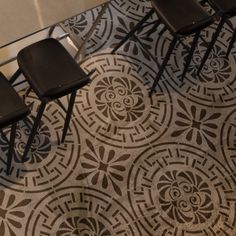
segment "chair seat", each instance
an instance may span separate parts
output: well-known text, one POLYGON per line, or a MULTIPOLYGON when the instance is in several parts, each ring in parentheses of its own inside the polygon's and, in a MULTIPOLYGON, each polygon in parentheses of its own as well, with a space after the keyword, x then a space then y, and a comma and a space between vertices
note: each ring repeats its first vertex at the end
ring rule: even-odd
POLYGON ((172 33, 182 35, 188 35, 196 32, 210 25, 213 21, 211 17, 202 7, 196 0, 151 0, 153 8, 154 8, 158 16, 172 33))
POLYGON ((224 14, 229 14, 231 16, 235 16, 236 14, 236 1, 234 0, 209 0, 209 4, 217 11, 219 11, 224 14))
POLYGON ((48 38, 35 43, 23 49, 18 53, 17 58, 18 63, 19 67, 33 89, 40 98, 54 99, 70 93, 82 87, 88 83, 89 79, 87 75, 80 67, 73 58, 61 44, 57 40, 52 38, 48 38))
POLYGON ((9 125, 14 123, 21 119, 29 113, 29 109, 24 103, 20 97, 17 93, 13 88, 4 75, 0 72, 0 99, 1 103, 0 110, 0 128, 2 128, 9 125))

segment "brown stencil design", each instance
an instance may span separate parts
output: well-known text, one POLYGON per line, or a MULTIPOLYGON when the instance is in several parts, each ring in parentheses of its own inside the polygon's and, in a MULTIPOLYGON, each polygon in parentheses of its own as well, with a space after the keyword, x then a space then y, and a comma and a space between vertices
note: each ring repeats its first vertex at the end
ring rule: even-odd
MULTIPOLYGON (((50 103, 47 107, 42 119, 40 126, 33 142, 31 151, 29 155, 29 160, 23 164, 21 162, 23 151, 34 120, 34 117, 37 113, 37 109, 39 102, 35 94, 31 93, 26 102, 33 102, 32 112, 32 116, 29 116, 27 125, 23 122, 19 123, 15 144, 16 155, 14 157, 14 161, 12 165, 11 174, 9 177, 4 173, 6 168, 6 162, 5 162, 8 149, 8 145, 4 137, 0 136, 0 141, 3 145, 2 151, 6 152, 0 157, 1 166, 0 167, 0 172, 1 184, 4 186, 12 185, 10 189, 20 192, 32 193, 35 192, 44 192, 50 189, 52 184, 55 186, 62 184, 71 174, 78 162, 78 158, 80 151, 80 137, 74 122, 72 121, 64 144, 60 144, 60 139, 65 117, 65 112, 59 106, 54 103, 50 103)), ((9 132, 7 130, 5 135, 9 136, 9 132)))
POLYGON ((86 143, 90 151, 90 152, 84 154, 84 157, 81 161, 81 165, 85 172, 78 175, 76 179, 79 180, 87 179, 87 180, 91 178, 92 185, 97 185, 101 180, 102 185, 101 185, 104 190, 108 189, 108 186, 112 186, 117 195, 122 195, 120 187, 124 181, 124 176, 126 169, 124 164, 130 156, 130 154, 124 154, 116 153, 116 151, 112 149, 108 150, 105 149, 104 146, 94 147, 92 143, 88 140, 86 140, 86 143))
POLYGON ((212 232, 226 232, 231 236, 235 231, 235 221, 236 209, 235 207, 236 199, 232 197, 235 191, 234 183, 234 179, 230 174, 230 170, 213 156, 193 146, 184 144, 170 143, 165 143, 156 145, 143 151, 134 161, 129 173, 128 182, 128 189, 129 201, 136 218, 147 235, 170 235, 174 234, 179 235, 211 235, 212 232))
MULTIPOLYGON (((166 70, 167 73, 163 77, 176 93, 192 102, 196 103, 197 105, 201 105, 209 107, 217 107, 221 108, 234 106, 236 101, 235 97, 236 83, 235 77, 236 73, 235 64, 236 58, 235 53, 231 53, 228 60, 225 56, 227 49, 228 43, 233 33, 226 27, 222 32, 211 53, 200 75, 196 74, 202 58, 206 49, 206 45, 200 41, 195 51, 190 65, 184 81, 180 80, 183 70, 184 61, 188 54, 185 48, 179 43, 177 44, 173 54, 172 54, 166 70)), ((171 40, 171 37, 168 32, 161 37, 154 37, 155 45, 155 54, 158 61, 161 62, 166 53, 171 40)), ((209 42, 211 38, 212 32, 214 32, 215 28, 212 28, 205 30, 200 34, 205 38, 205 40, 209 42)), ((183 40, 189 46, 192 41, 192 37, 183 40)))
POLYGON ((155 75, 155 71, 148 64, 140 63, 140 61, 134 58, 125 58, 119 55, 114 56, 107 54, 96 55, 95 61, 92 59, 85 60, 82 65, 85 70, 89 71, 96 66, 96 71, 93 75, 92 81, 88 89, 83 89, 78 92, 75 111, 76 110, 80 119, 78 119, 79 124, 91 135, 99 140, 115 147, 122 147, 133 148, 142 147, 161 138, 165 133, 168 128, 171 121, 173 107, 169 91, 164 83, 160 83, 158 87, 160 91, 157 95, 149 99, 148 94, 150 87, 155 75))
POLYGON ((133 222, 133 218, 129 211, 118 201, 109 194, 93 188, 87 187, 69 186, 71 187, 60 188, 55 192, 51 192, 41 199, 38 203, 32 210, 26 226, 25 236, 54 235, 58 236, 75 235, 86 235, 113 236, 111 235, 125 236, 129 235, 134 236, 138 235, 138 229, 133 222))
MULTIPOLYGON (((205 43, 200 39, 184 81, 180 80, 185 60, 188 54, 184 45, 178 42, 163 73, 151 98, 149 92, 172 39, 168 30, 163 31, 163 24, 159 25, 152 34, 146 37, 153 24, 148 24, 157 19, 156 13, 147 21, 148 25, 137 32, 114 54, 110 54, 113 48, 151 8, 151 0, 111 0, 109 6, 86 45, 83 59, 78 58, 79 63, 86 73, 95 70, 88 85, 78 90, 69 128, 64 144, 60 143, 66 112, 55 102, 51 102, 47 105, 32 147, 29 161, 21 163, 22 154, 39 106, 39 101, 34 93, 30 93, 26 100, 27 105, 32 105, 32 111, 28 118, 28 122, 19 122, 17 131, 14 156, 10 175, 6 175, 6 168, 10 131, 9 127, 3 130, 5 137, 0 134, 0 236, 167 236, 236 236, 236 59, 236 44, 227 60, 225 56, 228 44, 232 36, 232 30, 226 23, 200 75, 195 75, 206 48, 205 43)), ((85 37, 101 9, 99 7, 67 20, 63 25, 80 40, 85 37)), ((200 35, 209 43, 218 21, 203 31, 200 35)), ((66 37, 61 41, 74 57, 76 50, 66 37)), ((67 110, 69 96, 65 96, 60 101, 67 110)), ((193 38, 189 37, 181 41, 189 47, 193 38)), ((205 9, 214 14, 206 4, 205 9)), ((52 36, 57 36, 58 29, 52 36)), ((233 26, 236 21, 232 18, 233 26)))
POLYGON ((23 221, 26 215, 26 207, 30 204, 31 200, 30 198, 26 199, 17 199, 17 195, 13 194, 6 194, 4 190, 0 190, 0 234, 3 236, 7 235, 12 236, 16 236, 19 230, 23 228, 23 221))

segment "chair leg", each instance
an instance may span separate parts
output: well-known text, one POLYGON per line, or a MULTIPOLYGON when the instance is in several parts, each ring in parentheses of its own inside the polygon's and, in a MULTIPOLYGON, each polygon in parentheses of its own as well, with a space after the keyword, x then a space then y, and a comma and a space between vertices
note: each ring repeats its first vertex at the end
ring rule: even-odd
POLYGON ((22 161, 23 162, 27 161, 28 160, 27 155, 29 151, 33 141, 39 125, 45 108, 46 107, 46 103, 44 102, 42 102, 39 108, 38 114, 37 115, 29 137, 23 154, 22 161))
POLYGON ((10 137, 9 148, 7 160, 7 169, 6 171, 7 175, 10 175, 11 167, 12 160, 14 153, 14 147, 15 141, 16 131, 17 123, 14 123, 13 125, 12 123, 10 137))
POLYGON ((223 17, 222 17, 220 22, 219 23, 215 32, 212 37, 211 41, 205 53, 200 65, 198 69, 197 74, 198 75, 200 74, 202 69, 205 64, 205 63, 208 58, 211 51, 214 46, 215 42, 216 42, 222 28, 225 22, 225 18, 223 17))
POLYGON ((76 91, 72 93, 71 92, 70 99, 68 109, 66 115, 66 117, 64 125, 62 137, 61 141, 63 144, 67 133, 67 132, 71 118, 71 117, 73 110, 74 105, 76 96, 76 91))
POLYGON ((160 38, 164 33, 166 30, 167 32, 167 27, 164 25, 162 29, 159 33, 160 34, 158 34, 160 38))
POLYGON ((153 8, 138 22, 132 29, 119 43, 112 51, 111 53, 113 54, 134 34, 142 25, 144 23, 151 17, 154 12, 154 9, 153 8))
POLYGON ((158 69, 160 66, 160 65, 156 59, 145 46, 146 45, 143 45, 142 41, 135 35, 133 36, 135 39, 145 51, 149 56, 151 59, 152 57, 152 60, 156 62, 158 69))
POLYGON ((50 27, 48 33, 47 37, 49 38, 53 36, 52 35, 56 27, 56 25, 54 25, 50 27))
POLYGON ((154 24, 150 30, 149 29, 146 35, 147 38, 149 38, 151 34, 152 34, 156 31, 157 27, 161 24, 161 20, 157 20, 154 24))
POLYGON ((204 44, 204 46, 208 47, 209 43, 207 42, 205 38, 204 38, 200 35, 199 37, 204 44))
POLYGON ((226 57, 227 59, 233 47, 236 40, 236 30, 235 28, 233 35, 229 44, 228 49, 226 55, 226 57))
POLYGON ((31 130, 31 123, 28 117, 26 117, 22 119, 22 121, 26 127, 30 130, 31 130))
POLYGON ((187 72, 189 66, 191 62, 193 54, 197 45, 200 34, 200 31, 196 33, 195 34, 191 47, 190 51, 186 59, 186 61, 183 72, 181 77, 181 81, 183 81, 183 79, 184 79, 187 72))
POLYGON ((25 100, 28 96, 32 89, 30 85, 29 89, 28 87, 23 97, 24 101, 25 101, 25 100))
POLYGON ((59 99, 56 99, 55 102, 57 102, 58 105, 62 108, 65 113, 67 113, 67 109, 65 107, 59 99))
POLYGON ((229 26, 232 31, 234 31, 235 28, 234 27, 233 23, 227 18, 225 21, 225 23, 229 26))
POLYGON ((180 37, 178 41, 180 45, 181 44, 183 46, 184 50, 186 50, 189 54, 190 50, 190 47, 189 47, 183 42, 182 41, 180 37))
POLYGON ((12 85, 20 75, 22 73, 20 69, 18 68, 17 70, 12 76, 9 80, 9 81, 12 85))
POLYGON ((161 77, 168 62, 171 54, 172 53, 177 41, 177 37, 175 35, 170 45, 166 55, 164 59, 157 75, 153 83, 151 90, 149 94, 149 98, 151 96, 158 82, 161 77))

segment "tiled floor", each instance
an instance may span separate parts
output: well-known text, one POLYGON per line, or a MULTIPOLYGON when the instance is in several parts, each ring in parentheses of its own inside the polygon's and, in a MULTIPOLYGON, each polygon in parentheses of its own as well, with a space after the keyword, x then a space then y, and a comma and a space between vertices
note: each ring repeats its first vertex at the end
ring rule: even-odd
MULTIPOLYGON (((196 68, 205 49, 203 42, 199 44, 188 73, 183 83, 179 81, 186 52, 179 43, 151 100, 147 95, 157 71, 156 63, 143 49, 135 39, 130 40, 114 55, 110 54, 112 46, 151 8, 149 2, 141 0, 113 0, 87 47, 87 57, 80 63, 86 72, 96 68, 91 84, 78 92, 74 114, 65 144, 58 144, 65 115, 62 109, 54 103, 48 105, 38 134, 33 145, 30 161, 23 164, 19 162, 29 130, 21 122, 16 144, 17 156, 14 161, 11 176, 5 175, 7 143, 1 138, 0 201, 0 236, 45 236, 49 235, 62 236, 70 235, 89 236, 127 235, 138 236, 236 236, 236 53, 234 49, 228 60, 224 58, 231 32, 228 26, 224 29, 201 75, 196 78, 196 68)), ((155 33, 149 38, 145 38, 146 28, 138 36, 160 64, 170 41, 170 35, 166 33, 160 37, 155 33)), ((64 24, 83 37, 97 14, 98 8, 83 15, 73 18, 64 24)), ((28 103, 34 102, 32 114, 36 115, 38 101, 32 92, 27 99, 28 103)), ((212 27, 201 33, 205 38, 209 39, 213 31, 212 27)))

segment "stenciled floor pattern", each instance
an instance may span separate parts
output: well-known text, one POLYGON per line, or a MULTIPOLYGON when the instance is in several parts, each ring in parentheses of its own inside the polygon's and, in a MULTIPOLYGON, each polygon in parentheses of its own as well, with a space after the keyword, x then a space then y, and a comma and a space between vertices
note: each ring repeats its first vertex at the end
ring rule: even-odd
MULTIPOLYGON (((232 31, 226 24, 200 76, 196 76, 197 67, 205 50, 205 44, 200 41, 188 72, 184 81, 180 81, 184 60, 187 54, 182 45, 178 44, 168 64, 167 68, 152 97, 148 98, 148 93, 158 70, 156 62, 161 63, 171 39, 169 32, 158 37, 161 26, 150 37, 146 39, 147 28, 137 34, 142 43, 156 59, 150 57, 136 39, 132 38, 112 56, 110 52, 114 46, 150 8, 150 2, 142 0, 113 0, 92 37, 86 46, 86 57, 80 64, 87 73, 96 67, 90 85, 78 91, 70 129, 64 144, 59 144, 65 115, 62 109, 54 102, 48 105, 32 147, 30 160, 22 164, 20 160, 30 129, 20 121, 17 133, 16 152, 10 177, 5 175, 6 164, 7 142, 2 136, 0 140, 0 236, 110 236, 236 236, 236 52, 234 48, 228 60, 224 57, 232 31)), ((64 22, 66 27, 83 38, 101 8, 98 8, 64 22)), ((39 103, 35 95, 31 92, 26 101, 32 104, 32 114, 28 119, 33 122, 39 103)), ((202 32, 202 36, 209 41, 216 24, 202 32)), ((68 99, 64 98, 62 103, 67 104, 68 99)))

